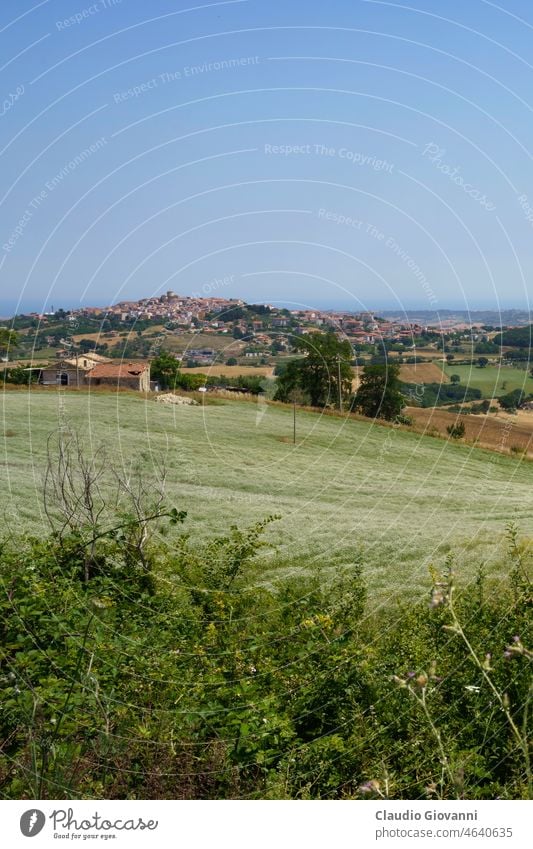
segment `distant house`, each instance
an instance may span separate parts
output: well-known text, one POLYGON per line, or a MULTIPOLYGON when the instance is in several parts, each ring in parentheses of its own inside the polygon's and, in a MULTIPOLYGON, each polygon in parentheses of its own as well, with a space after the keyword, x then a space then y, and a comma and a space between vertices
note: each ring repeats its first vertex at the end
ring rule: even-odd
POLYGON ((39 375, 39 382, 44 385, 73 386, 78 388, 85 385, 85 375, 95 366, 92 364, 83 365, 83 358, 81 361, 61 359, 51 365, 43 367, 39 375))
POLYGON ((89 370, 100 364, 109 363, 113 361, 110 358, 102 356, 92 352, 87 352, 89 353, 76 355, 73 357, 64 358, 64 362, 75 367, 82 368, 85 370, 89 370))
POLYGON ((148 363, 116 362, 98 355, 88 354, 73 358, 60 360, 39 370, 38 382, 46 386, 58 386, 80 388, 90 386, 104 386, 129 388, 137 391, 146 392, 150 391, 150 367, 148 363))
POLYGON ((148 363, 122 362, 117 364, 111 363, 97 365, 85 374, 85 383, 92 387, 105 386, 119 388, 126 388, 133 389, 137 391, 146 392, 150 392, 150 366, 148 363))
POLYGON ((78 388, 86 384, 85 378, 88 373, 94 369, 97 365, 111 362, 110 359, 93 353, 83 354, 72 357, 62 357, 52 364, 45 367, 41 370, 38 381, 44 385, 73 386, 78 388))

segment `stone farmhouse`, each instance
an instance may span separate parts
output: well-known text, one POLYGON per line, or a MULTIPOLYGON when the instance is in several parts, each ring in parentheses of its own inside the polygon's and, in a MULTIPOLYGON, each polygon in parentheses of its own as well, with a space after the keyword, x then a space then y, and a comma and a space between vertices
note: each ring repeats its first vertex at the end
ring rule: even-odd
POLYGON ((94 387, 103 386, 133 389, 142 392, 147 392, 151 390, 150 375, 150 364, 143 362, 134 362, 114 361, 108 358, 92 353, 88 353, 69 358, 60 358, 55 362, 40 369, 38 380, 42 385, 78 388, 90 386, 94 387))
POLYGON ((121 362, 116 364, 113 363, 97 365, 85 375, 85 382, 91 386, 102 386, 127 388, 142 392, 149 392, 151 388, 150 381, 150 367, 149 363, 141 363, 121 362))

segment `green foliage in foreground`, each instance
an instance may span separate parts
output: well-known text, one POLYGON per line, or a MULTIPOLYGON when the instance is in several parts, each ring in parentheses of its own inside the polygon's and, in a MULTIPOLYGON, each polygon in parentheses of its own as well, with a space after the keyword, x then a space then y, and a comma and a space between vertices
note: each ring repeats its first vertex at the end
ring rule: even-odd
MULTIPOLYGON (((457 595, 449 563, 445 577, 435 576, 432 599, 369 615, 366 611, 362 563, 352 563, 328 583, 318 571, 314 578, 287 578, 274 588, 261 586, 254 562, 268 520, 242 532, 236 528, 198 549, 183 535, 174 544, 140 547, 133 518, 106 532, 93 528, 3 545, 0 554, 0 625, 2 629, 0 677, 1 792, 4 798, 399 798, 522 798, 528 795, 527 709, 530 681, 530 584, 524 574, 526 556, 512 530, 508 580, 494 592, 483 577, 457 595)), ((175 524, 185 517, 172 510, 165 515, 175 524)))

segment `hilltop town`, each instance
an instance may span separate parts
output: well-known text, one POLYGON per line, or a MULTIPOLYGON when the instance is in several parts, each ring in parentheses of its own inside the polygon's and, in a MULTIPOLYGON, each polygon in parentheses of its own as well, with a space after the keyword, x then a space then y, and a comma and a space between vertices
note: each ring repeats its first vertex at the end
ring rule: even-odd
MULTIPOLYGON (((275 365, 276 359, 291 351, 291 337, 331 329, 352 344, 355 354, 380 356, 386 350, 410 356, 431 345, 443 354, 455 352, 453 346, 483 346, 502 328, 502 318, 493 313, 465 315, 448 311, 441 315, 437 312, 396 314, 310 309, 288 309, 270 304, 250 304, 241 299, 199 294, 181 295, 169 290, 165 294, 134 300, 124 300, 109 306, 51 310, 44 313, 31 312, 1 323, 19 332, 20 347, 3 360, 42 362, 49 356, 69 358, 74 353, 93 353, 105 358, 150 359, 162 349, 171 350, 190 367, 211 365, 224 362, 224 358, 243 360, 248 364, 275 365), (485 323, 491 319, 498 324, 485 323)), ((527 323, 527 315, 515 310, 506 326, 521 326, 527 323)), ((232 282, 228 277, 218 281, 219 288, 232 282)), ((472 353, 495 353, 479 349, 472 353)))

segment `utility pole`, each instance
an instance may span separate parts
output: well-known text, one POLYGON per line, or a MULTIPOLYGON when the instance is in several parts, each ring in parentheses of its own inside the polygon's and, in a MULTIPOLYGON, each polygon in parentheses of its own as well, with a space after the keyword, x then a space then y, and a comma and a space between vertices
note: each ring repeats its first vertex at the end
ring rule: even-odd
POLYGON ((339 405, 339 409, 342 414, 343 411, 342 389, 341 380, 341 370, 340 366, 341 362, 340 355, 337 355, 338 377, 338 383, 339 405))
POLYGON ((293 443, 295 446, 296 442, 296 399, 294 395, 293 397, 293 443))

